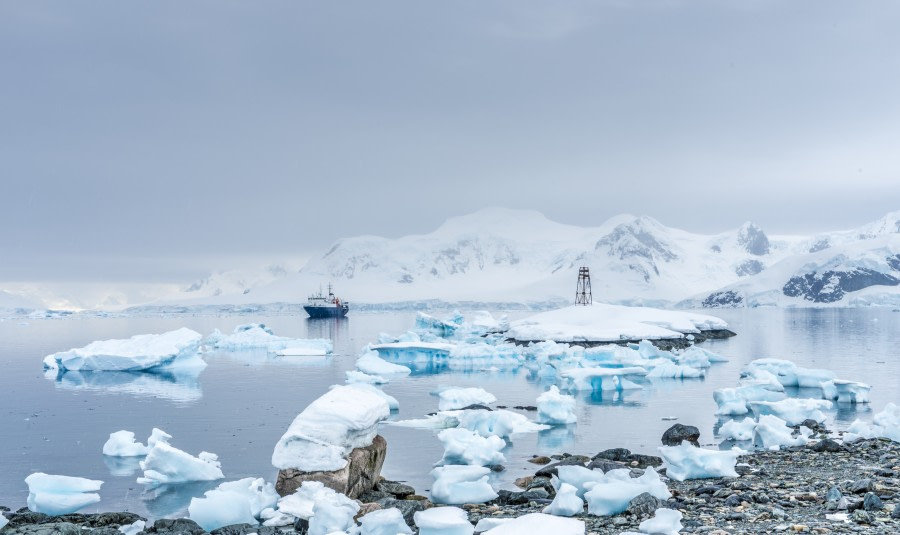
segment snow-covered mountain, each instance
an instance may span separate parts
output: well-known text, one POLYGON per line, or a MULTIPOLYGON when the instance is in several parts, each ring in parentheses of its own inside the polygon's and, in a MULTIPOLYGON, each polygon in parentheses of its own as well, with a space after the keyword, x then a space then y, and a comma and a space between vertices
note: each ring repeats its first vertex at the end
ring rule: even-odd
POLYGON ((339 296, 354 303, 407 308, 440 302, 451 305, 516 303, 533 307, 557 306, 573 301, 578 267, 590 267, 594 300, 609 303, 707 307, 776 305, 781 306, 848 306, 878 304, 900 304, 900 211, 855 229, 804 236, 770 235, 750 221, 735 230, 712 235, 696 234, 666 226, 648 216, 618 215, 594 227, 579 227, 552 222, 536 211, 489 208, 464 216, 451 218, 432 233, 389 239, 370 235, 341 239, 320 256, 313 258, 299 271, 270 266, 255 272, 241 271, 223 272, 181 288, 147 304, 151 307, 176 307, 303 303, 308 295, 331 282, 339 296))

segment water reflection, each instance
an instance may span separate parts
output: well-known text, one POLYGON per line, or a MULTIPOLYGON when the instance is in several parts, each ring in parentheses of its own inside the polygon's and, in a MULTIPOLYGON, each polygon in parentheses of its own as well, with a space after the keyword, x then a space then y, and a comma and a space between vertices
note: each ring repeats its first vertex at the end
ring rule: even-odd
POLYGON ((335 350, 342 348, 348 345, 348 335, 350 327, 350 319, 346 317, 341 318, 306 318, 307 336, 311 338, 324 338, 332 340, 335 350))
POLYGON ((193 402, 202 398, 202 392, 199 382, 199 371, 174 373, 161 371, 156 372, 90 371, 46 370, 45 377, 54 382, 57 388, 69 390, 83 390, 114 394, 126 394, 138 397, 150 397, 179 402, 193 402))
POLYGON ((128 477, 133 475, 138 471, 140 461, 144 459, 144 456, 132 457, 122 457, 103 455, 103 461, 112 476, 119 477, 128 477))
POLYGON ((538 448, 542 451, 559 451, 564 450, 574 443, 575 439, 575 424, 555 426, 538 432, 537 443, 538 448))
POLYGON ((202 496, 205 492, 218 486, 222 481, 201 481, 199 482, 191 482, 174 485, 164 485, 144 491, 140 497, 148 511, 154 518, 176 518, 185 514, 192 498, 202 496))

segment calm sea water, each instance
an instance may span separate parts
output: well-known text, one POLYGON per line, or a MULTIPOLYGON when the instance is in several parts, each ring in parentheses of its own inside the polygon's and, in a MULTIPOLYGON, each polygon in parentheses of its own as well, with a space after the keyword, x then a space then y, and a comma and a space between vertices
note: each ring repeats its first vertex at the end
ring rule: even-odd
MULTIPOLYGON (((105 480, 100 503, 84 511, 131 511, 153 518, 183 515, 192 496, 198 496, 219 482, 175 486, 148 491, 134 481, 139 473, 136 460, 105 459, 100 450, 111 432, 127 428, 144 441, 154 426, 173 434, 172 444, 195 455, 202 450, 218 453, 226 478, 263 477, 272 482, 277 472, 270 464, 272 449, 294 417, 331 385, 344 382, 344 372, 352 368, 361 348, 383 332, 399 334, 413 327, 414 313, 354 314, 343 320, 310 320, 299 317, 192 317, 72 318, 57 320, 0 320, 0 504, 14 509, 25 505, 27 491, 23 478, 35 471, 105 480), (238 324, 262 321, 282 336, 332 338, 336 353, 325 359, 273 358, 263 353, 209 354, 209 366, 194 380, 138 374, 98 374, 68 377, 61 382, 44 376, 40 360, 46 355, 99 340, 188 327, 207 335, 215 328, 229 333, 238 324)), ((702 346, 730 358, 729 362, 712 366, 705 379, 656 381, 626 395, 578 395, 578 424, 520 436, 505 450, 507 470, 493 476, 496 487, 511 487, 512 480, 535 470, 526 460, 533 455, 566 452, 589 454, 611 447, 627 447, 637 452, 653 454, 670 416, 701 429, 701 443, 715 444, 714 430, 720 422, 714 415, 713 389, 736 385, 742 365, 758 357, 788 358, 803 366, 833 369, 839 377, 871 383, 871 406, 842 406, 829 413, 829 427, 845 427, 857 417, 868 419, 888 402, 900 403, 900 313, 882 309, 779 310, 755 309, 714 311, 729 322, 739 336, 726 340, 705 342, 702 346)), ((384 389, 399 400, 401 408, 395 419, 417 418, 437 409, 437 398, 429 394, 443 386, 481 386, 497 396, 501 405, 532 405, 546 386, 522 369, 491 373, 444 372, 411 376, 388 384, 384 389)), ((383 475, 408 482, 424 493, 431 484, 429 472, 444 450, 432 431, 382 426, 389 448, 383 475)))

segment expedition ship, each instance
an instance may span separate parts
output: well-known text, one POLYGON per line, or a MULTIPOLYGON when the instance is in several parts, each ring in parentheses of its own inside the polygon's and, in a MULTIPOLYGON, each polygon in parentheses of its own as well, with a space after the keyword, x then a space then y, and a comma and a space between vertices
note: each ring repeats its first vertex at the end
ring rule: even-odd
POLYGON ((308 303, 303 308, 308 313, 311 318, 320 318, 343 317, 348 313, 349 307, 349 303, 342 300, 334 295, 332 291, 332 286, 329 282, 327 296, 323 296, 321 291, 308 297, 308 303))

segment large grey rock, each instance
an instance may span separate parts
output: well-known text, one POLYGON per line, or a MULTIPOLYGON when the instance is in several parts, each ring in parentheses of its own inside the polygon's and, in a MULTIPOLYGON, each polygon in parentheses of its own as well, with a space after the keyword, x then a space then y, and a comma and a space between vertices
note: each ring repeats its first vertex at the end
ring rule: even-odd
POLYGON ((863 506, 864 510, 869 511, 873 511, 882 510, 884 506, 882 501, 878 495, 872 492, 869 492, 864 495, 863 506))
POLYGON ((631 500, 627 508, 627 512, 639 518, 649 517, 653 515, 657 509, 661 507, 664 502, 660 500, 645 491, 631 500))
POLYGON ((411 486, 400 482, 385 480, 380 480, 376 486, 376 490, 388 493, 392 495, 400 498, 411 495, 416 493, 415 489, 411 486))
POLYGON ((586 463, 584 459, 579 456, 570 456, 559 461, 545 466, 536 472, 534 476, 541 477, 548 477, 559 474, 557 468, 560 466, 580 466, 584 467, 586 463))
POLYGON ((260 535, 275 535, 280 532, 275 527, 259 526, 254 526, 250 524, 234 524, 216 529, 210 532, 210 535, 249 535, 253 534, 260 535))
POLYGON ((679 423, 674 425, 665 431, 661 439, 663 444, 667 446, 679 446, 683 441, 687 441, 693 445, 699 447, 698 439, 699 441, 700 432, 698 428, 693 426, 686 426, 679 423))
POLYGON ((874 482, 870 479, 867 478, 855 481, 850 485, 850 492, 853 494, 862 494, 873 491, 875 487, 874 482))
POLYGON ((152 533, 168 535, 205 535, 207 532, 191 519, 184 518, 178 519, 159 519, 155 521, 153 525, 145 530, 145 533, 152 533))
POLYGON ((297 490, 304 481, 317 481, 322 483, 326 486, 355 499, 363 493, 373 489, 379 477, 386 455, 387 444, 384 438, 378 435, 370 446, 353 449, 348 458, 348 462, 343 469, 334 471, 326 471, 306 472, 294 469, 283 469, 279 471, 275 487, 277 492, 282 496, 290 495, 297 490))
POLYGON ((76 525, 68 522, 47 522, 49 523, 22 525, 11 528, 8 524, 2 531, 3 535, 82 535, 82 529, 76 525))

